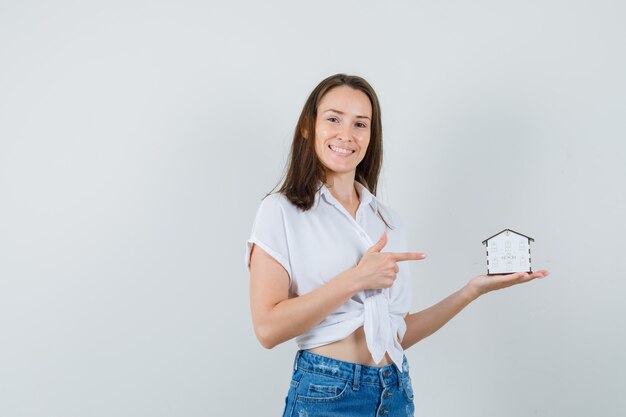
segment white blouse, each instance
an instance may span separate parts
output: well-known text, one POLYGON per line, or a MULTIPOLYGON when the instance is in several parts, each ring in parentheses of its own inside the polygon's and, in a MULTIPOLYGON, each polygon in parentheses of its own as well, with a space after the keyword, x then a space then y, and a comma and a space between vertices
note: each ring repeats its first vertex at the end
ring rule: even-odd
MULTIPOLYGON (((250 255, 253 244, 257 244, 284 267, 290 278, 289 298, 303 295, 325 284, 343 272, 356 266, 366 251, 378 241, 386 227, 376 212, 378 208, 392 229, 387 231, 388 242, 381 252, 406 252, 406 239, 403 223, 396 213, 384 205, 360 183, 355 181, 360 198, 355 220, 333 196, 326 185, 322 186, 311 209, 303 212, 295 206, 281 193, 274 193, 263 199, 258 209, 246 247, 245 265, 250 268, 250 255)), ((402 373, 403 350, 400 344, 406 331, 405 317, 409 310, 412 298, 409 268, 407 262, 398 262, 399 272, 391 288, 362 291, 356 294, 312 329, 296 337, 299 349, 311 349, 343 339, 363 325, 368 348, 375 362, 379 364, 387 351, 397 367, 402 373)))

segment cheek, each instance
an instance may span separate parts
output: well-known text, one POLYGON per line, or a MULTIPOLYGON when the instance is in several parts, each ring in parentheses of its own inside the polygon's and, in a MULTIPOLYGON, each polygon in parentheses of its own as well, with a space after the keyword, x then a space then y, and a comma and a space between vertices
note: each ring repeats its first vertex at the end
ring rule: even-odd
POLYGON ((360 149, 359 162, 360 162, 364 159, 367 152, 367 150, 369 146, 369 138, 359 143, 360 147, 360 149))
POLYGON ((362 138, 359 144, 363 152, 368 148, 370 141, 370 137, 368 136, 363 138, 362 138))
POLYGON ((328 137, 332 134, 332 130, 327 127, 323 126, 319 126, 321 127, 316 127, 316 137, 322 140, 323 140, 328 137))
POLYGON ((318 130, 316 128, 316 142, 315 146, 318 151, 322 150, 326 146, 325 141, 330 135, 331 131, 330 133, 327 129, 322 128, 318 130))
POLYGON ((317 140, 315 146, 315 152, 320 160, 324 157, 324 153, 325 149, 324 150, 325 145, 323 140, 317 140))

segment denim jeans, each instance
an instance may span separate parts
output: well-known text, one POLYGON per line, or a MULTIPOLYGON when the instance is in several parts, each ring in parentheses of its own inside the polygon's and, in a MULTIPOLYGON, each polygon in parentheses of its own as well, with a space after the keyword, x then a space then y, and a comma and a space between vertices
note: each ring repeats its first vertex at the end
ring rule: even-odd
POLYGON ((413 417, 414 413, 413 393, 406 355, 403 360, 403 371, 399 372, 394 364, 382 367, 368 366, 350 362, 341 361, 304 350, 299 350, 296 355, 290 388, 286 397, 283 417, 354 417, 358 416, 379 417, 413 417))

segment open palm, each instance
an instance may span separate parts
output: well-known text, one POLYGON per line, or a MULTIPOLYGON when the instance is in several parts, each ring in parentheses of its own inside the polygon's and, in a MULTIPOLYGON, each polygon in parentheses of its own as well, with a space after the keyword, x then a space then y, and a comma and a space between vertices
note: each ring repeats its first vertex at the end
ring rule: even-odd
POLYGON ((496 290, 531 281, 537 278, 544 278, 549 274, 548 270, 540 270, 532 273, 521 272, 503 275, 481 275, 470 280, 469 285, 480 295, 496 290))

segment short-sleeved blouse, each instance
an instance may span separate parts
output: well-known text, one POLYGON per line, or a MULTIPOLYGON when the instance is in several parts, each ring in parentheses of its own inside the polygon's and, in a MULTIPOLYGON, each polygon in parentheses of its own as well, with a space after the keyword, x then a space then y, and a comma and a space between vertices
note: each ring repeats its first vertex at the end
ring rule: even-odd
MULTIPOLYGON (((257 211, 250 236, 246 244, 245 262, 249 269, 252 245, 257 244, 284 267, 290 278, 289 299, 305 294, 325 284, 343 272, 356 266, 366 251, 378 241, 386 227, 377 213, 378 209, 392 229, 387 229, 388 242, 381 252, 406 252, 406 240, 404 226, 399 215, 381 203, 365 186, 355 181, 360 201, 355 220, 333 196, 328 188, 322 183, 311 209, 303 211, 296 207, 281 193, 271 194, 263 199, 257 211)), ((363 325, 368 348, 375 362, 379 363, 387 351, 395 365, 402 371, 403 350, 400 344, 406 331, 404 318, 409 311, 411 300, 411 288, 409 267, 406 262, 398 262, 399 271, 392 287, 384 289, 360 291, 322 321, 308 331, 296 337, 299 349, 310 349, 341 340, 363 325)))

